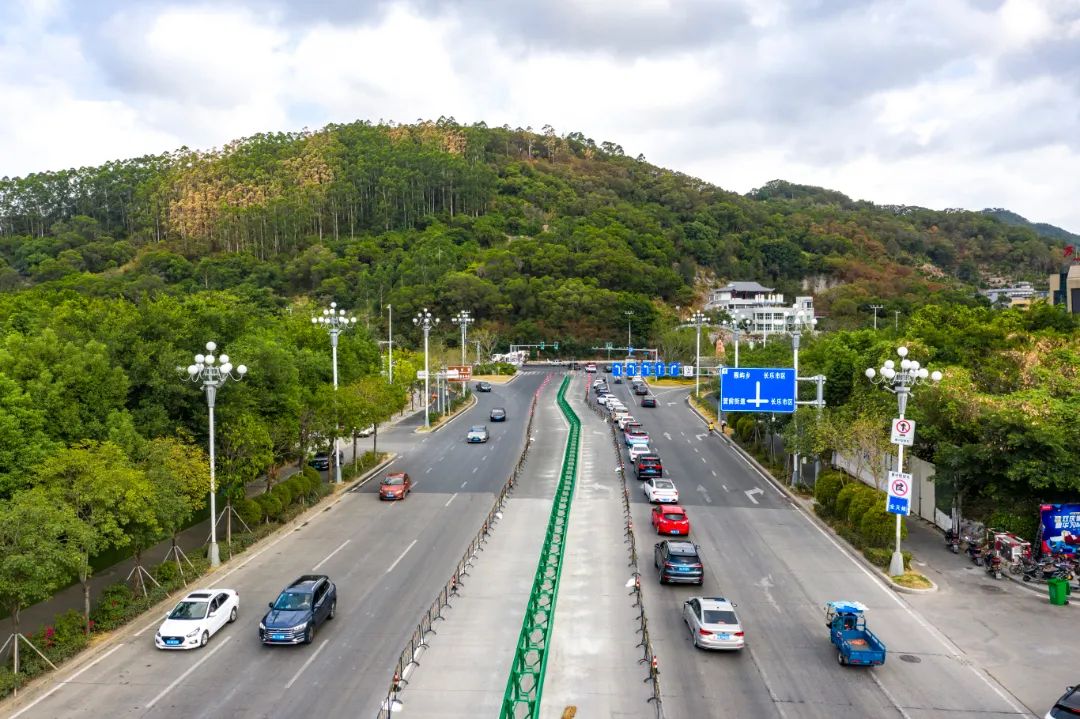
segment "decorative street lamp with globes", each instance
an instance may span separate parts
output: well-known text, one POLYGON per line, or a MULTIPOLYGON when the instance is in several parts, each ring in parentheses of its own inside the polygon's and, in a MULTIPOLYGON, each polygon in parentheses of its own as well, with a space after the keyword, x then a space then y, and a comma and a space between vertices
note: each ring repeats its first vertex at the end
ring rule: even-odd
MULTIPOLYGON (((908 347, 900 346, 896 351, 900 358, 900 370, 896 369, 895 362, 890 359, 885 361, 880 369, 869 368, 865 369, 865 375, 873 384, 881 386, 896 395, 898 403, 899 419, 904 419, 908 400, 912 392, 912 387, 922 384, 930 383, 935 385, 941 381, 943 374, 939 371, 930 372, 917 361, 908 359, 908 347)), ((896 547, 891 559, 889 571, 890 575, 897 576, 904 574, 903 558, 900 547, 901 541, 901 514, 896 514, 896 547)), ((897 444, 897 472, 903 472, 904 445, 897 444)))
MULTIPOLYGON (((337 309, 337 302, 331 302, 329 309, 323 309, 321 316, 312 316, 312 323, 324 326, 330 336, 332 352, 333 378, 333 386, 336 393, 338 386, 338 371, 337 356, 338 338, 341 333, 355 325, 357 319, 353 316, 347 316, 345 309, 337 309)), ((340 455, 338 447, 339 438, 335 432, 331 461, 335 468, 335 484, 342 483, 340 455)))
POLYGON ((194 363, 186 368, 187 380, 196 383, 200 383, 206 394, 209 412, 210 505, 211 534, 209 552, 209 561, 213 567, 220 566, 220 558, 216 532, 217 519, 216 508, 215 457, 215 407, 217 390, 228 380, 238 381, 246 375, 247 367, 241 364, 235 367, 236 374, 227 354, 222 354, 216 359, 213 354, 217 347, 212 340, 206 344, 207 354, 195 354, 194 363))
POLYGON ((461 310, 459 313, 451 318, 452 322, 460 326, 461 334, 462 365, 467 365, 467 360, 466 355, 468 326, 476 321, 470 316, 471 312, 468 310, 461 310))
POLYGON ((424 359, 425 363, 424 367, 425 405, 425 428, 430 429, 430 398, 429 377, 430 373, 429 368, 429 334, 431 329, 439 324, 440 319, 433 316, 427 308, 423 308, 412 320, 414 325, 419 327, 423 330, 424 336, 424 359))

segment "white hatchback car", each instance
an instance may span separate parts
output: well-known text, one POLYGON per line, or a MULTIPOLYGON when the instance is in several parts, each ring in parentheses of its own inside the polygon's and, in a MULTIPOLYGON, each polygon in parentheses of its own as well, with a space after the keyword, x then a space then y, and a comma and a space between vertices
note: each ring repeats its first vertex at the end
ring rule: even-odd
POLYGON ((745 634, 734 610, 735 605, 723 597, 694 597, 683 603, 683 618, 689 630, 695 647, 709 649, 742 650, 745 646, 745 634))
POLYGON ((677 503, 679 500, 678 492, 674 484, 671 480, 657 477, 651 477, 643 483, 643 492, 650 502, 657 503, 677 503))
POLYGON ((155 645, 160 649, 191 649, 205 646, 211 637, 227 623, 236 621, 239 605, 239 597, 237 591, 230 589, 206 589, 192 592, 179 602, 167 616, 155 636, 155 645))

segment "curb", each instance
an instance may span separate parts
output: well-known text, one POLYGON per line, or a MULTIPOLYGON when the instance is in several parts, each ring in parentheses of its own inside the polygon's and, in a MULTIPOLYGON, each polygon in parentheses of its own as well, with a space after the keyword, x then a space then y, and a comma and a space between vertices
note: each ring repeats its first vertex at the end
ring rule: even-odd
POLYGON ((470 409, 476 405, 478 401, 475 395, 475 391, 469 394, 470 400, 456 410, 452 416, 428 430, 421 426, 414 430, 414 434, 433 434, 448 425, 462 415, 466 410, 470 409))
MULTIPOLYGON (((137 628, 149 616, 158 615, 196 588, 190 585, 177 590, 124 625, 93 641, 79 654, 60 665, 56 671, 48 672, 36 678, 22 688, 24 693, 46 690, 51 683, 59 686, 68 682, 57 678, 61 673, 70 670, 77 671, 95 661, 106 651, 121 646, 138 633, 145 631, 150 627, 137 628)), ((348 484, 342 483, 343 488, 326 497, 326 502, 321 501, 310 507, 243 552, 224 561, 217 567, 208 571, 191 584, 201 583, 222 572, 235 562, 237 568, 260 551, 264 551, 292 532, 295 527, 304 525, 313 517, 333 507, 342 500, 341 494, 355 490, 367 482, 386 466, 398 458, 397 453, 390 453, 388 458, 348 484)), ((19 697, 10 695, 0 702, 0 711, 26 711, 33 703, 21 707, 13 704, 19 697)), ((35 702, 44 697, 34 697, 35 702)))
MULTIPOLYGON (((911 594, 930 594, 938 591, 939 587, 929 577, 925 577, 932 586, 926 589, 910 588, 897 583, 888 575, 858 552, 829 525, 803 506, 800 498, 785 485, 777 479, 751 455, 724 434, 723 440, 733 448, 763 476, 782 492, 792 505, 812 522, 838 540, 848 554, 883 580, 891 588, 898 593, 911 594)), ((687 405, 706 425, 708 420, 689 402, 689 395, 686 399, 687 405)))

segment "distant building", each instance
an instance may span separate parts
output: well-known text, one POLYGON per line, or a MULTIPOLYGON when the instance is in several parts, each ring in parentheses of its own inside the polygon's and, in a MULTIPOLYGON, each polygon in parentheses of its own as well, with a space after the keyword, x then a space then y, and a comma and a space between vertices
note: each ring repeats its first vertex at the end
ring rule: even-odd
POLYGON ((992 304, 998 304, 1008 300, 1009 306, 1027 306, 1031 304, 1032 299, 1045 295, 1034 288, 1030 282, 1018 282, 1015 286, 997 287, 978 291, 983 295, 987 297, 992 304))
POLYGON ((1074 263, 1063 268, 1060 272, 1049 277, 1049 300, 1052 305, 1065 305, 1070 314, 1080 314, 1080 264, 1074 263))
POLYGON ((775 293, 773 288, 767 288, 755 282, 746 282, 738 281, 729 283, 723 287, 712 290, 705 306, 705 311, 724 311, 736 320, 743 319, 746 323, 748 333, 766 336, 771 332, 787 332, 795 328, 797 312, 804 312, 803 326, 808 325, 814 316, 813 296, 797 296, 793 304, 786 306, 783 294, 775 293))

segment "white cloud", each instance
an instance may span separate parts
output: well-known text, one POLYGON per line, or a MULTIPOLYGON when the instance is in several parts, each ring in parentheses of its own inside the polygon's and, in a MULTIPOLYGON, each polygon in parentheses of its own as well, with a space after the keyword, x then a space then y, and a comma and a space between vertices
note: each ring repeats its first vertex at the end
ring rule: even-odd
POLYGON ((1080 230, 1079 179, 1073 175, 1080 150, 1075 42, 1080 24, 1080 0, 1007 0, 999 5, 975 0, 837 0, 811 4, 795 0, 606 0, 606 5, 533 0, 493 4, 471 0, 381 0, 365 3, 233 0, 229 3, 187 5, 164 0, 114 10, 103 2, 92 16, 75 0, 24 0, 0 32, 0 175, 63 167, 187 146, 208 148, 248 134, 363 119, 406 122, 445 115, 467 122, 555 128, 621 144, 627 152, 742 192, 775 178, 825 185, 862 199, 940 207, 1005 206, 1029 217, 1080 230))

